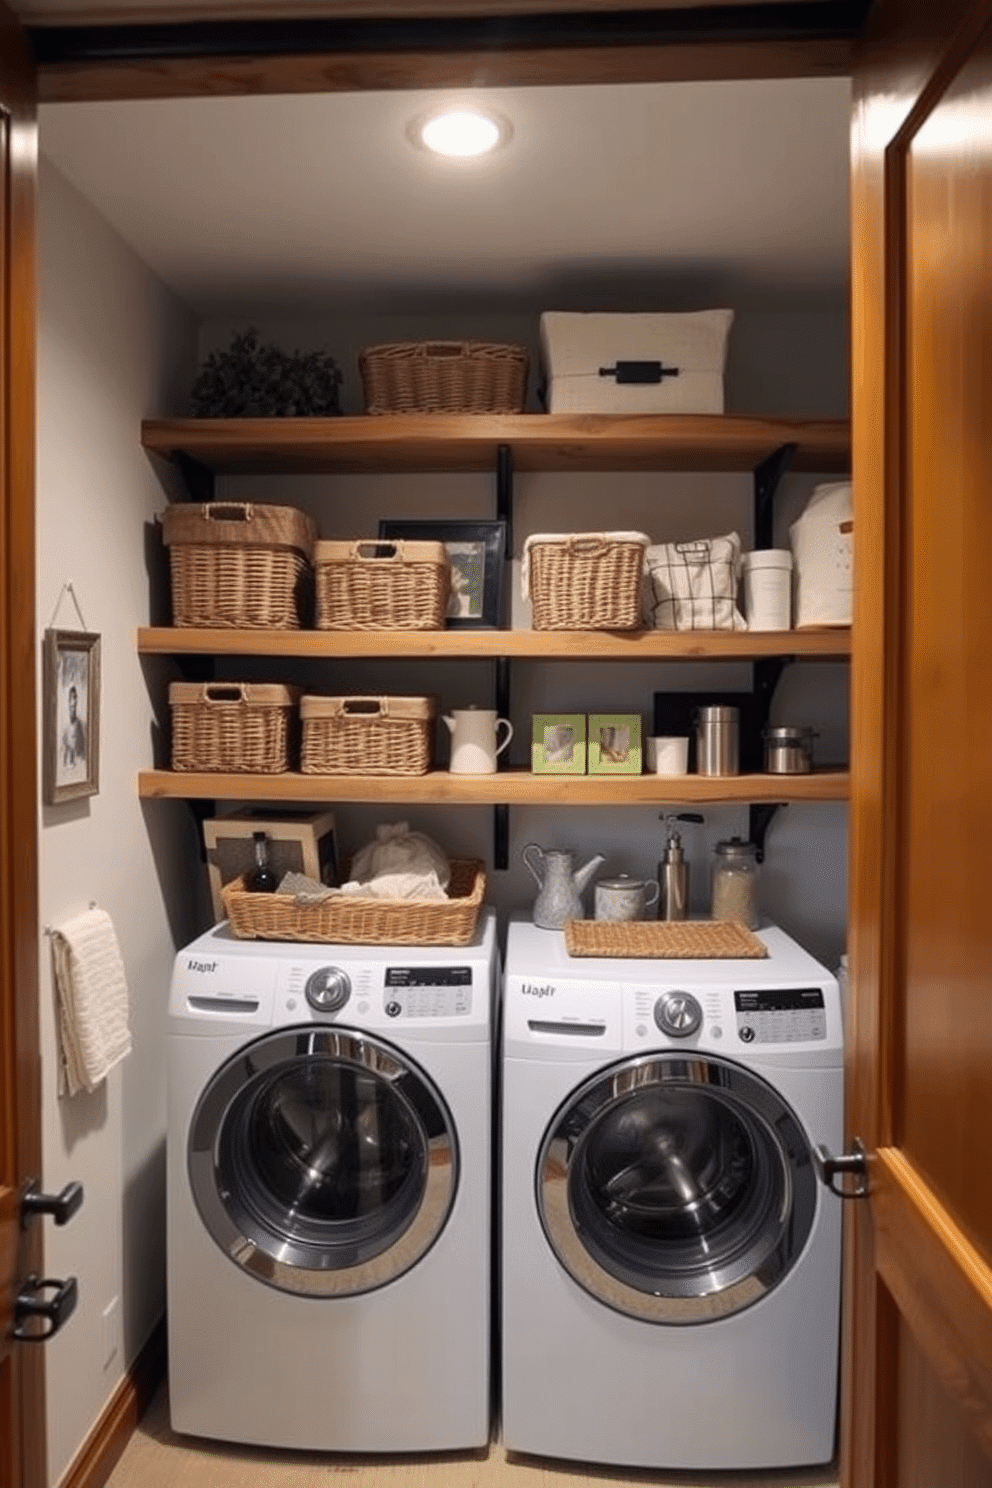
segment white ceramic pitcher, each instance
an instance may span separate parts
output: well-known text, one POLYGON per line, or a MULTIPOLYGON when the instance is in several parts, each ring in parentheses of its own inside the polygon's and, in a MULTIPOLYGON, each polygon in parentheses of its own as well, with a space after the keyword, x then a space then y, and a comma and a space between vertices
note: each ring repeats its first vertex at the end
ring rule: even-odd
POLYGON ((443 720, 451 735, 449 772, 463 774, 488 774, 496 772, 498 755, 508 746, 513 735, 513 727, 509 720, 498 716, 496 711, 471 707, 443 715, 443 720), (500 727, 505 730, 503 738, 499 740, 500 727))

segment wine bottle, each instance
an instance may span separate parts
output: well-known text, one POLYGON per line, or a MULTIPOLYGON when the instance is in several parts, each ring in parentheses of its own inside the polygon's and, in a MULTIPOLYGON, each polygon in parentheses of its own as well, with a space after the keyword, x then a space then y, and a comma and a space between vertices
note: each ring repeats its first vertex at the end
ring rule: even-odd
POLYGON ((266 832, 258 831, 253 833, 255 865, 247 876, 246 885, 251 892, 274 892, 277 887, 277 876, 271 865, 269 854, 269 840, 266 832))

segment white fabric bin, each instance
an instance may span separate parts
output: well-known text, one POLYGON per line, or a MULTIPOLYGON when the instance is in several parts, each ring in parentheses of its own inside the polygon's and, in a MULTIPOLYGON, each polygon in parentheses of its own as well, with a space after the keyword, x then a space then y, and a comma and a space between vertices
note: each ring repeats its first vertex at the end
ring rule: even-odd
POLYGON ((727 344, 734 313, 726 308, 699 312, 624 314, 593 312, 543 312, 540 321, 540 353, 548 413, 724 413, 723 381, 727 344), (668 376, 658 369, 678 369, 668 376))
POLYGON ((794 564, 794 623, 796 627, 851 625, 853 609, 853 528, 852 487, 848 481, 818 484, 801 515, 789 528, 794 564))

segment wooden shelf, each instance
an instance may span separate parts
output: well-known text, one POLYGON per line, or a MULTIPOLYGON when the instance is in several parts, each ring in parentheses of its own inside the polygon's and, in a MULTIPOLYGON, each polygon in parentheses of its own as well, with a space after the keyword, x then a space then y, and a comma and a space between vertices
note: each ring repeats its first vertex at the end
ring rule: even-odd
POLYGON ((245 419, 176 419, 143 421, 141 435, 144 449, 173 460, 183 455, 215 473, 281 474, 439 472, 493 471, 501 445, 510 448, 514 471, 752 471, 784 443, 797 445, 790 470, 841 474, 850 468, 850 426, 846 420, 761 419, 712 415, 433 415, 401 414, 369 417, 245 419))
POLYGON ((151 627, 138 629, 137 648, 142 655, 248 656, 290 658, 527 658, 541 660, 661 662, 683 660, 749 660, 772 657, 820 660, 844 659, 851 654, 850 630, 842 627, 780 632, 551 632, 456 629, 437 631, 319 631, 196 629, 181 627, 151 627))
POLYGON ((422 776, 315 776, 292 772, 270 775, 145 771, 137 779, 141 798, 175 798, 238 801, 301 802, 357 802, 402 804, 471 805, 613 806, 703 802, 715 804, 842 801, 848 798, 850 778, 846 770, 820 770, 807 775, 788 776, 757 774, 730 777, 678 776, 550 776, 512 769, 485 776, 465 776, 437 770, 422 776))

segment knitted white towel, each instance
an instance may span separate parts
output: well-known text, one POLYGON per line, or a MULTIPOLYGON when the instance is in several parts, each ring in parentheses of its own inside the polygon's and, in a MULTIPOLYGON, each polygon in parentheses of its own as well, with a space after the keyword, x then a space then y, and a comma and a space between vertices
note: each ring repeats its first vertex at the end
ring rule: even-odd
POLYGON ((77 916, 52 931, 53 958, 57 992, 60 1052, 59 1094, 92 1091, 131 1050, 132 1044, 128 1023, 128 990, 117 938, 109 915, 95 908, 77 916))

